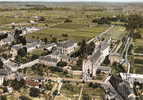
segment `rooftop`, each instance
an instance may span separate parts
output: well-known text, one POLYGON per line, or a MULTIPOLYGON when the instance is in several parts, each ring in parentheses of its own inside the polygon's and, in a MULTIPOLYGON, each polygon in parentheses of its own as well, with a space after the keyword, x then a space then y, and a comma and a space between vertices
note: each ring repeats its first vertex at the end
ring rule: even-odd
POLYGON ((41 57, 40 60, 44 60, 50 62, 56 62, 57 64, 58 60, 58 59, 52 57, 48 55, 48 56, 41 57))
POLYGON ((63 42, 58 43, 58 47, 62 47, 67 48, 73 46, 76 42, 72 40, 68 40, 63 42))

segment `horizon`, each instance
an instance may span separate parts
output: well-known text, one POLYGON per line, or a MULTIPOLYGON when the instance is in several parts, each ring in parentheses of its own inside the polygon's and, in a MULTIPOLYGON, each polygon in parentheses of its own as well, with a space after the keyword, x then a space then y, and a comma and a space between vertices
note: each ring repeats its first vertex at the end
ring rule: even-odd
POLYGON ((123 0, 19 0, 21 1, 17 0, 0 0, 0 2, 99 2, 104 3, 102 2, 109 3, 136 3, 141 2, 142 4, 143 0, 125 0, 127 1, 123 0))

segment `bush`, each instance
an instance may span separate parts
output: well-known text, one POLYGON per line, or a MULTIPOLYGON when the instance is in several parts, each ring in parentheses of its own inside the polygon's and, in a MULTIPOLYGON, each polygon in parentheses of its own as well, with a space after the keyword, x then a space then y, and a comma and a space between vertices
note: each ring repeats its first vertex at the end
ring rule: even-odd
POLYGON ((67 62, 61 61, 57 63, 57 66, 63 67, 67 65, 67 62))
POLYGON ((67 19, 63 22, 68 23, 73 21, 69 19, 67 19))
POLYGON ((33 97, 38 97, 40 94, 40 90, 36 88, 30 88, 30 96, 33 97))
POLYGON ((0 96, 0 100, 7 100, 7 97, 5 96, 0 96))
POLYGON ((23 87, 26 85, 24 84, 26 84, 24 79, 22 79, 19 81, 16 79, 12 81, 11 86, 14 88, 12 89, 18 90, 23 87))
POLYGON ((25 96, 21 96, 20 95, 19 100, 31 100, 31 99, 25 96))

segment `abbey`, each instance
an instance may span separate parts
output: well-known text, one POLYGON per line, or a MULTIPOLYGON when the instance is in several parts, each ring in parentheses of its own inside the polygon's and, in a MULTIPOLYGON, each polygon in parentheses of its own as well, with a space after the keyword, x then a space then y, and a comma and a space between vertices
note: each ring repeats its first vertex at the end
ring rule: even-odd
POLYGON ((107 55, 109 55, 110 49, 110 43, 111 39, 109 40, 100 41, 98 45, 97 43, 94 51, 93 54, 89 56, 85 59, 83 60, 82 69, 82 77, 84 81, 87 81, 93 79, 96 75, 97 70, 101 65, 101 64, 104 60, 107 55))

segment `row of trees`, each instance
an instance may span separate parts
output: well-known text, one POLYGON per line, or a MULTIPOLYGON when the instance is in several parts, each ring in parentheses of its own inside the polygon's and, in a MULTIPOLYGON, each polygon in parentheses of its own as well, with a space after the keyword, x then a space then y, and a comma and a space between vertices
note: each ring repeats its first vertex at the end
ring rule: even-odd
POLYGON ((8 37, 8 34, 1 34, 0 36, 0 40, 4 39, 8 37))
POLYGON ((21 36, 22 32, 22 30, 16 29, 15 32, 14 37, 16 41, 16 44, 23 43, 21 44, 26 45, 26 38, 23 36, 21 36))
POLYGON ((81 43, 80 41, 78 45, 80 46, 79 50, 71 55, 71 57, 78 57, 78 56, 82 58, 87 57, 85 56, 91 55, 94 50, 95 46, 94 42, 92 42, 88 44, 87 44, 85 40, 82 40, 81 43))
POLYGON ((130 15, 128 18, 127 24, 125 26, 127 31, 129 32, 130 36, 132 36, 134 38, 141 38, 141 35, 139 29, 143 27, 143 17, 139 15, 130 15))

